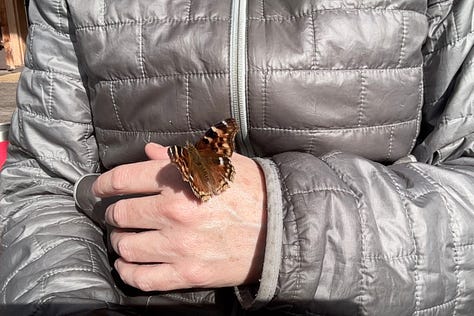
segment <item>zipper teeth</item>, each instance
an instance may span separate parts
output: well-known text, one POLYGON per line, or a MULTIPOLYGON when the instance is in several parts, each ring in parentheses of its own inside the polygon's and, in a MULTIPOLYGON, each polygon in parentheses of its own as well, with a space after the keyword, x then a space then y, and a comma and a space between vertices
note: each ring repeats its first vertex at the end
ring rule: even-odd
POLYGON ((247 0, 233 0, 232 5, 231 39, 230 66, 231 104, 233 115, 237 122, 240 128, 240 132, 237 140, 238 140, 242 153, 248 156, 253 155, 253 151, 248 138, 247 111, 247 97, 246 93, 247 87, 247 36, 247 0))
POLYGON ((236 95, 238 91, 238 77, 237 73, 238 67, 238 50, 237 46, 238 40, 238 26, 239 18, 238 20, 239 12, 239 1, 233 0, 232 3, 231 31, 230 54, 230 69, 231 107, 233 114, 234 118, 239 122, 237 122, 240 126, 240 116, 238 110, 238 96, 236 95))

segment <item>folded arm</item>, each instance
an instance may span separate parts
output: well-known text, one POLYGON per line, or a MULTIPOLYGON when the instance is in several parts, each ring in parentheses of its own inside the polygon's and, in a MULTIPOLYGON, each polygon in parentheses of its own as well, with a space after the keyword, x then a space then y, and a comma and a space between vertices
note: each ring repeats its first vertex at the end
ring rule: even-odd
POLYGON ((271 183, 267 180, 267 192, 269 201, 267 243, 279 241, 266 252, 260 289, 255 299, 245 288, 239 292, 244 306, 255 308, 264 305, 270 309, 338 315, 405 315, 423 312, 465 315, 472 314, 473 292, 474 231, 474 126, 472 112, 474 84, 474 39, 472 35, 473 7, 470 1, 434 3, 429 7, 430 32, 423 52, 425 56, 425 100, 419 141, 413 152, 418 160, 387 166, 348 153, 336 152, 319 157, 303 153, 285 153, 259 161, 268 179, 280 179, 271 183))
MULTIPOLYGON (((119 298, 110 275, 102 231, 76 209, 72 196, 73 184, 82 174, 98 171, 98 159, 87 96, 69 32, 66 8, 38 1, 30 1, 30 27, 27 48, 26 65, 20 79, 18 91, 18 107, 12 118, 8 159, 0 175, 0 225, 1 236, 0 277, 0 304, 18 304, 65 303, 72 304, 105 306, 106 302, 118 302, 119 298)), ((34 310, 40 305, 27 305, 34 310)))

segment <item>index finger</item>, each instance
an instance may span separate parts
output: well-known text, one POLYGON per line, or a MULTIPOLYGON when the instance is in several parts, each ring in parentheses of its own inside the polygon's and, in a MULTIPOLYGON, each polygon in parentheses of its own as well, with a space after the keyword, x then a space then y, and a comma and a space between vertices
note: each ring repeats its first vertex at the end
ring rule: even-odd
POLYGON ((162 189, 157 181, 158 174, 165 164, 169 162, 153 160, 152 161, 148 161, 122 165, 116 167, 102 174, 97 178, 92 187, 92 191, 96 196, 101 198, 121 195, 136 194, 146 194, 159 193, 162 189))

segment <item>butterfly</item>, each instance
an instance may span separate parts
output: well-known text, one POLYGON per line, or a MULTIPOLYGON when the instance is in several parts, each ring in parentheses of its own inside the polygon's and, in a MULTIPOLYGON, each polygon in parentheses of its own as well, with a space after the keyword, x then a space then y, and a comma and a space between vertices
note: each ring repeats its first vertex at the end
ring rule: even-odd
POLYGON ((168 148, 168 155, 172 163, 176 165, 182 176, 183 180, 189 183, 194 194, 198 198, 202 201, 208 201, 212 196, 220 194, 229 187, 229 183, 233 181, 235 174, 235 170, 230 159, 233 153, 235 146, 235 137, 239 129, 236 122, 233 118, 229 118, 210 127, 201 139, 194 145, 188 142, 184 147, 175 145, 168 148))

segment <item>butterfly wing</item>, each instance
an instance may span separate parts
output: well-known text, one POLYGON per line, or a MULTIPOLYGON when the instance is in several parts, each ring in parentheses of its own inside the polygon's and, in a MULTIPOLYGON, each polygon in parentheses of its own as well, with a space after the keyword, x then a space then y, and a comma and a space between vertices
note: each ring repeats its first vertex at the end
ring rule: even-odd
POLYGON ((188 143, 185 147, 175 146, 170 146, 168 149, 168 154, 172 163, 176 165, 184 181, 189 183, 194 195, 203 201, 207 201, 212 195, 212 189, 209 185, 210 182, 209 173, 202 163, 202 159, 194 146, 188 143))
POLYGON ((185 147, 178 146, 174 145, 169 147, 167 152, 171 162, 175 164, 180 172, 184 181, 189 182, 189 178, 190 162, 188 149, 185 147))
POLYGON ((209 151, 213 152, 219 156, 231 157, 234 151, 235 147, 235 137, 239 129, 235 119, 229 118, 216 124, 207 130, 205 134, 195 145, 196 149, 200 152, 205 153, 209 151))
POLYGON ((188 143, 185 147, 175 146, 169 147, 168 154, 171 160, 178 168, 182 176, 183 180, 189 183, 194 194, 203 201, 209 200, 211 196, 219 194, 229 187, 229 183, 234 180, 235 170, 231 163, 230 158, 235 148, 235 137, 238 131, 238 127, 235 120, 231 118, 223 121, 211 127, 199 141, 194 146, 188 143))
POLYGON ((229 188, 229 184, 233 181, 235 174, 235 169, 230 160, 229 157, 223 157, 215 156, 210 158, 209 156, 207 166, 209 166, 209 187, 213 194, 217 195, 229 188))
POLYGON ((208 170, 207 171, 208 177, 207 181, 209 188, 213 195, 219 194, 229 187, 229 183, 234 180, 235 170, 229 158, 231 157, 235 148, 235 137, 239 129, 237 123, 232 117, 216 124, 210 128, 200 140, 196 143, 195 147, 198 151, 200 156, 208 170))

